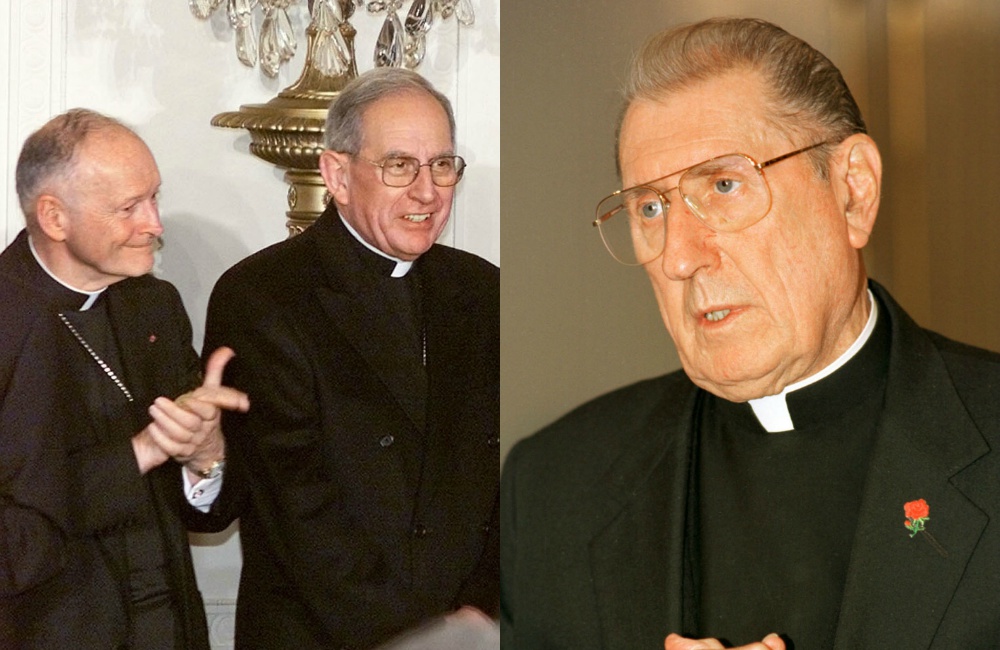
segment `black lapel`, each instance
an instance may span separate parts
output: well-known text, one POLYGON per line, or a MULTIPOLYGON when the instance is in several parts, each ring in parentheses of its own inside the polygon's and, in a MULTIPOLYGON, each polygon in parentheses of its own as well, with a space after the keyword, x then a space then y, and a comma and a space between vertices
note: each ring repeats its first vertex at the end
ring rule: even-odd
MULTIPOLYGON (((303 247, 303 252, 293 258, 306 265, 304 283, 312 289, 321 311, 310 311, 313 305, 307 304, 301 312, 302 326, 315 333, 311 335, 318 348, 313 352, 320 363, 337 363, 338 357, 352 354, 352 349, 386 386, 385 392, 371 395, 371 399, 383 402, 386 409, 402 408, 389 385, 393 374, 387 366, 386 355, 381 354, 379 337, 373 335, 365 320, 378 304, 372 303, 365 289, 362 268, 339 216, 332 205, 311 227, 291 241, 290 245, 303 247)), ((386 531, 397 531, 410 525, 413 506, 406 503, 411 481, 400 453, 403 448, 397 444, 391 446, 388 453, 372 454, 345 440, 345 449, 362 454, 366 461, 356 462, 359 475, 379 477, 368 492, 370 503, 367 512, 373 513, 373 525, 386 531)), ((394 534, 383 536, 386 540, 395 539, 394 534)), ((363 444, 362 438, 355 436, 357 444, 363 444)), ((351 426, 337 421, 336 426, 351 426)), ((352 418, 367 417, 356 413, 352 418)))
MULTIPOLYGON (((835 644, 835 648, 888 647, 928 648, 987 522, 987 516, 961 488, 962 471, 990 450, 958 396, 940 354, 929 339, 880 287, 873 286, 892 320, 892 345, 885 403, 859 517, 835 644), (926 529, 940 549, 922 532, 912 538, 904 523, 904 503, 924 498, 930 508, 926 529)), ((836 525, 836 513, 831 513, 831 525, 836 525)))
POLYGON ((394 352, 399 347, 389 344, 385 337, 399 330, 391 310, 386 308, 388 297, 379 295, 363 281, 366 272, 362 266, 350 234, 344 226, 335 210, 331 208, 302 236, 313 238, 327 281, 326 285, 317 289, 318 298, 326 314, 327 322, 338 330, 351 345, 365 360, 387 388, 387 398, 404 410, 415 425, 422 428, 423 415, 414 409, 412 400, 408 399, 412 386, 401 380, 396 368, 399 361, 394 352))
POLYGON ((692 422, 698 391, 688 382, 684 382, 689 392, 666 399, 636 434, 636 444, 618 458, 604 478, 595 485, 592 497, 581 502, 603 504, 596 514, 599 524, 590 543, 590 552, 594 586, 604 637, 602 647, 608 650, 628 650, 661 646, 667 633, 682 630, 683 549, 692 437, 692 422))
MULTIPOLYGON (((426 326, 428 364, 427 423, 423 479, 420 497, 422 507, 432 503, 439 488, 455 489, 455 474, 470 469, 455 466, 467 455, 465 447, 486 446, 489 435, 495 435, 499 428, 498 421, 486 430, 468 430, 471 423, 488 421, 493 413, 499 418, 499 360, 490 360, 485 352, 492 349, 498 353, 499 337, 499 310, 494 314, 477 314, 475 295, 467 290, 460 271, 446 263, 448 251, 435 247, 422 256, 412 271, 421 273, 424 318, 426 326), (482 375, 495 365, 496 375, 490 384, 482 375), (477 416, 466 415, 463 411, 470 408, 480 411, 477 416), (496 319, 493 325, 476 321, 480 318, 496 319), (473 394, 479 402, 470 404, 473 394)), ((463 481, 459 487, 478 493, 487 477, 478 476, 474 481, 463 481)), ((453 493, 447 500, 454 503, 456 497, 453 493)))

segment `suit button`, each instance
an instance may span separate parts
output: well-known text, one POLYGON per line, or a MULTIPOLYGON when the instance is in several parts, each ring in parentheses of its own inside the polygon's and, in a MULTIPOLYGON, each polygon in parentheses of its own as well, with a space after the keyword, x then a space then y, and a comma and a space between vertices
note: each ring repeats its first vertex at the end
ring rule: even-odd
POLYGON ((492 531, 491 524, 487 523, 482 525, 481 530, 483 534, 487 535, 492 531))
POLYGON ((379 444, 384 448, 391 446, 394 442, 394 437, 391 435, 386 435, 380 439, 379 444))
POLYGON ((490 438, 489 437, 488 443, 487 443, 489 447, 499 447, 500 443, 500 439, 499 436, 494 436, 490 438))
POLYGON ((416 524, 412 530, 412 534, 414 538, 423 538, 427 536, 430 531, 428 527, 422 524, 416 524))

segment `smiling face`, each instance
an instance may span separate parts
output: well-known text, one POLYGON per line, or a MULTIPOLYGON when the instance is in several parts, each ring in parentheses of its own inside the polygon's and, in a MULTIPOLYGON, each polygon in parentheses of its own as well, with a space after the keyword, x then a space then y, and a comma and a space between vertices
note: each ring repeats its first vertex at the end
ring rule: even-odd
MULTIPOLYGON (((666 326, 675 343, 686 373, 702 388, 736 402, 777 393, 787 385, 816 373, 837 358, 857 338, 867 318, 866 276, 858 250, 867 242, 877 206, 878 172, 877 150, 867 136, 855 135, 836 145, 830 159, 830 180, 820 179, 808 155, 798 155, 767 168, 764 173, 772 195, 771 209, 761 221, 738 233, 719 233, 707 227, 671 192, 664 254, 645 264, 666 326)), ((742 70, 696 84, 658 100, 638 99, 628 108, 622 125, 619 150, 624 187, 634 186, 726 153, 744 153, 761 162, 814 143, 809 135, 791 137, 776 130, 766 118, 771 113, 764 101, 764 86, 756 74, 742 70)), ((676 175, 659 183, 661 191, 676 186, 676 175)))
POLYGON ((98 290, 123 279, 147 274, 152 268, 159 238, 163 231, 157 201, 161 178, 153 156, 143 141, 125 129, 109 128, 91 133, 78 147, 71 170, 64 179, 55 181, 53 190, 40 196, 38 219, 49 240, 39 242, 39 252, 52 272, 69 285, 82 290, 98 290))
POLYGON ((327 150, 321 155, 320 170, 341 215, 367 242, 389 255, 404 260, 416 259, 431 247, 446 226, 451 210, 454 188, 433 185, 429 168, 421 167, 416 180, 407 187, 390 187, 381 182, 382 169, 364 160, 380 162, 389 156, 410 156, 424 164, 436 156, 454 154, 448 117, 441 105, 431 96, 423 92, 413 91, 389 95, 374 102, 364 110, 362 144, 357 156, 327 150))

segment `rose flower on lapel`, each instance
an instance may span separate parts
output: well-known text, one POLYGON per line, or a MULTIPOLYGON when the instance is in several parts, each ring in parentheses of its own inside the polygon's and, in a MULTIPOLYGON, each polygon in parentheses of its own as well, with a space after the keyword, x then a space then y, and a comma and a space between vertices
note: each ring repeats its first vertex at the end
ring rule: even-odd
POLYGON ((925 529, 925 523, 929 518, 929 506, 924 498, 904 503, 904 512, 907 519, 904 524, 910 531, 911 538, 925 529))

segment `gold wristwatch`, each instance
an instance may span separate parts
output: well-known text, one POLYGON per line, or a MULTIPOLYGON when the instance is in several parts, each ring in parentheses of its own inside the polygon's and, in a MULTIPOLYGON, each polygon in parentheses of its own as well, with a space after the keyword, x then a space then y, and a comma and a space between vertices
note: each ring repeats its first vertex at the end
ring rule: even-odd
POLYGON ((222 475, 225 468, 225 458, 214 461, 209 467, 203 469, 193 470, 197 475, 203 479, 211 479, 222 475))

